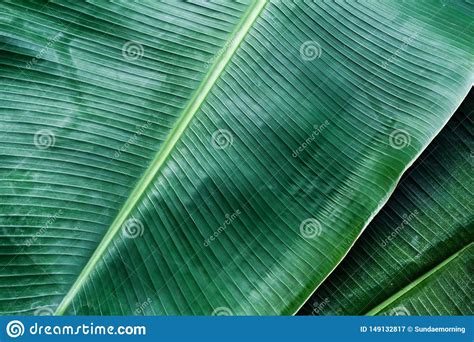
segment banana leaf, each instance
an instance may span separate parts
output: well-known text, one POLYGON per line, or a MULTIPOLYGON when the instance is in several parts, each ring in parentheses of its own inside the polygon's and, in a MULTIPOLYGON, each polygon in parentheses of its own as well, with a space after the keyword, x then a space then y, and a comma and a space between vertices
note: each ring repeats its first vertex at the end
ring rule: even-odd
POLYGON ((472 85, 473 28, 468 4, 442 1, 384 2, 194 1, 82 2, 70 1, 1 1, 0 6, 0 182, 0 312, 4 314, 74 314, 83 315, 176 314, 196 315, 293 314, 342 259, 391 194, 401 176, 448 121, 472 85))
MULTIPOLYGON (((422 301, 419 297, 414 305, 406 309, 410 314, 437 315, 450 315, 473 314, 472 288, 473 272, 467 272, 467 261, 472 260, 472 247, 466 247, 474 241, 474 204, 471 198, 474 192, 472 148, 474 128, 474 95, 472 91, 447 125, 406 173, 389 201, 370 224, 343 261, 314 294, 301 310, 299 314, 338 315, 359 315, 378 311, 382 302, 387 302, 403 289, 410 288, 410 297, 425 287, 425 282, 417 283, 419 279, 439 269, 447 259, 465 249, 464 256, 444 265, 445 272, 437 272, 429 278, 440 283, 436 289, 430 289, 429 296, 422 301), (458 270, 451 265, 458 264, 457 260, 464 260, 464 266, 458 270), (447 279, 441 278, 440 274, 447 275, 447 279)), ((396 306, 385 312, 400 314, 396 306)))

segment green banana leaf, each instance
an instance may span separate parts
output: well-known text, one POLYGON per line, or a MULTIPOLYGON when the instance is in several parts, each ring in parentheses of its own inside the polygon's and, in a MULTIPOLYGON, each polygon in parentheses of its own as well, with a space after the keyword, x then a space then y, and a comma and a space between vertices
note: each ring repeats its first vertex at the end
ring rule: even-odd
MULTIPOLYGON (((413 286, 418 279, 438 268, 444 261, 474 241, 474 203, 472 199, 474 191, 472 148, 474 128, 474 93, 471 92, 447 125, 406 173, 389 201, 369 225, 347 256, 315 293, 302 309, 299 314, 338 315, 360 315, 370 312, 404 288, 410 288, 410 295, 424 290, 425 282, 413 286)), ((472 272, 459 272, 447 265, 443 274, 450 276, 438 288, 430 290, 429 304, 421 300, 408 309, 411 314, 438 315, 472 314, 472 272), (451 296, 450 300, 443 300, 447 295, 451 296)), ((472 260, 472 246, 464 252, 462 261, 472 260)))
POLYGON ((437 1, 409 2, 246 2, 208 1, 79 2, 72 1, 3 1, 0 5, 1 168, 0 249, 0 312, 4 314, 203 314, 293 314, 337 265, 393 191, 401 175, 442 128, 468 92, 473 80, 471 18, 467 4, 437 1))

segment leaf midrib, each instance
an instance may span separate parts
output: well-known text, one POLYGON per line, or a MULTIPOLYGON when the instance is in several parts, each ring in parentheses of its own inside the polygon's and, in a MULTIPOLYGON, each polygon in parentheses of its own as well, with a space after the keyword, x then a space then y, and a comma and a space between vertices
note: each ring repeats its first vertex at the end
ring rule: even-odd
POLYGON ((401 297, 405 294, 409 292, 421 283, 438 272, 444 268, 452 262, 467 249, 473 245, 474 245, 474 242, 471 243, 462 248, 452 255, 416 279, 400 290, 378 305, 369 311, 365 315, 371 316, 376 315, 382 311, 382 310, 401 297))
POLYGON ((142 197, 159 172, 171 153, 184 132, 218 79, 244 39, 265 6, 267 0, 254 0, 247 10, 230 36, 229 40, 223 47, 201 83, 190 100, 188 104, 183 110, 182 115, 168 135, 162 146, 157 152, 151 163, 127 199, 96 249, 59 305, 56 310, 55 315, 62 315, 66 310, 105 252, 115 236, 120 230, 122 226, 142 197))

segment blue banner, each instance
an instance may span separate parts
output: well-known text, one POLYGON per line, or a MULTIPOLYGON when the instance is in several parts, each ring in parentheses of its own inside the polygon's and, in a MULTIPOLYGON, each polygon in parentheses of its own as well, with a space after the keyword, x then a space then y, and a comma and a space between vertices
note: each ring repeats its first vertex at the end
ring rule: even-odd
POLYGON ((280 317, 156 317, 62 317, 44 316, 12 317, 0 317, 0 341, 113 341, 273 341, 382 341, 433 341, 473 341, 474 317, 423 317, 405 316, 371 317, 362 316, 352 317, 318 317, 314 316, 280 317))

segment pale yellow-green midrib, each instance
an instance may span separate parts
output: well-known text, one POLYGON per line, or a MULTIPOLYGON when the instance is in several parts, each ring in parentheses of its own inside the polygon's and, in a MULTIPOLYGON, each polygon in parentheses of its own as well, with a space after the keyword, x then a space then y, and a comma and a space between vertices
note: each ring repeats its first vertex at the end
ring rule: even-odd
POLYGON ((103 254, 134 208, 161 168, 197 111, 229 62, 242 41, 266 4, 266 0, 255 0, 244 15, 231 36, 230 42, 217 58, 188 104, 184 109, 181 117, 164 142, 161 148, 123 206, 95 251, 82 271, 56 310, 55 315, 62 315, 65 311, 100 259, 103 254))

